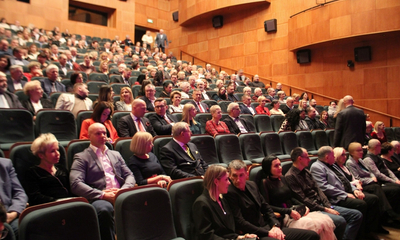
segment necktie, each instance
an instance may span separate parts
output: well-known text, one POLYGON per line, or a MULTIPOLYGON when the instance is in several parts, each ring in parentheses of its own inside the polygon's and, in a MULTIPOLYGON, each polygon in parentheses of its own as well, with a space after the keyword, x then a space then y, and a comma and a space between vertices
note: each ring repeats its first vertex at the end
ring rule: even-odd
POLYGON ((54 81, 52 84, 51 92, 56 92, 57 91, 55 85, 54 81))
POLYGON ((203 113, 204 112, 201 106, 200 102, 197 102, 198 108, 199 108, 199 112, 203 113))
POLYGON ((165 121, 169 124, 171 124, 171 122, 168 118, 167 115, 164 115, 164 117, 165 121))
POLYGON ((185 151, 189 156, 192 160, 195 160, 193 156, 190 151, 189 147, 186 145, 184 145, 185 151))
POLYGON ((136 122, 137 120, 137 126, 138 124, 139 131, 143 132, 147 132, 146 131, 143 127, 141 123, 140 118, 137 118, 136 122))

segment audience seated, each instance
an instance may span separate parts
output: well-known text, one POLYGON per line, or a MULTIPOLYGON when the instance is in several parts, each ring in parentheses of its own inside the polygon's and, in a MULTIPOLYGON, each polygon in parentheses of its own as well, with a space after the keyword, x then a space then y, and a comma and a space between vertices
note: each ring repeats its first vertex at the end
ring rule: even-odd
POLYGON ((131 113, 121 118, 118 123, 118 135, 121 137, 133 137, 136 132, 149 132, 153 136, 157 135, 156 134, 149 120, 144 116, 146 109, 146 104, 143 100, 139 99, 135 99, 132 104, 132 109, 131 113))
POLYGON ((260 96, 260 98, 259 96, 257 100, 259 103, 259 105, 255 108, 257 113, 258 114, 262 114, 270 116, 271 114, 269 110, 265 105, 267 101, 266 97, 264 96, 260 96))
POLYGON ((183 105, 179 103, 181 103, 181 99, 182 93, 178 91, 173 91, 170 96, 170 99, 171 103, 168 107, 168 109, 169 113, 178 112, 182 112, 183 110, 183 105))
POLYGON ((265 84, 264 83, 259 81, 259 77, 258 75, 254 75, 253 80, 254 81, 250 83, 250 86, 253 87, 265 88, 265 84))
POLYGON ((255 115, 257 113, 255 108, 251 105, 251 96, 246 94, 242 96, 242 99, 243 105, 240 105, 241 113, 244 114, 248 114, 255 115))
POLYGON ((192 96, 193 100, 191 100, 191 102, 195 107, 197 112, 200 113, 205 113, 209 112, 209 108, 207 104, 201 102, 202 98, 202 95, 201 90, 197 89, 195 90, 193 90, 192 96))
POLYGON ((155 110, 156 114, 153 114, 149 116, 149 118, 150 122, 154 129, 157 135, 171 135, 172 126, 177 122, 177 119, 167 111, 167 107, 166 100, 162 98, 159 98, 155 100, 155 110))
POLYGON ((47 95, 50 96, 51 93, 54 92, 66 92, 65 86, 63 84, 58 81, 59 75, 59 69, 56 65, 52 64, 50 64, 46 69, 46 71, 47 77, 42 79, 41 78, 42 88, 47 95))
POLYGON ((115 104, 116 110, 121 111, 131 111, 132 109, 132 103, 134 99, 132 91, 130 87, 122 87, 120 93, 120 101, 115 102, 115 104))
POLYGON ((282 123, 281 127, 280 127, 279 131, 288 131, 305 130, 309 130, 308 126, 304 119, 305 119, 305 110, 293 109, 286 114, 285 119, 282 123))
MULTIPOLYGON (((321 116, 319 120, 323 125, 323 129, 333 128, 333 127, 329 121, 329 116, 327 112, 327 110, 326 112, 325 110, 321 112, 321 116)), ((322 127, 321 123, 320 126, 322 127)))
POLYGON ((223 121, 226 125, 228 128, 230 133, 235 133, 235 134, 252 132, 256 131, 254 125, 247 120, 239 117, 240 111, 239 104, 237 103, 230 103, 227 108, 227 113, 228 111, 229 116, 224 119, 223 121))
MULTIPOLYGON (((73 70, 77 71, 81 71, 86 73, 88 75, 93 72, 96 72, 96 69, 92 62, 93 57, 90 53, 86 53, 84 56, 84 60, 83 62, 79 64, 75 62, 73 68, 73 70)), ((72 54, 72 51, 71 52, 72 54)))
POLYGON ((13 93, 14 92, 17 90, 22 90, 24 86, 27 82, 24 77, 23 73, 23 69, 22 66, 18 65, 13 65, 9 68, 10 72, 10 76, 8 78, 7 76, 8 91, 13 93))
POLYGON ((161 94, 160 93, 160 97, 170 98, 170 95, 172 91, 173 85, 171 82, 164 82, 163 85, 163 90, 161 94))
POLYGON ((12 55, 10 59, 11 61, 11 65, 17 65, 26 66, 30 63, 28 61, 23 58, 25 50, 21 47, 17 46, 18 47, 13 48, 12 53, 12 55))
POLYGON ((53 103, 48 98, 44 98, 43 95, 43 89, 42 89, 40 81, 36 80, 34 80, 25 84, 23 91, 29 98, 21 101, 22 106, 26 109, 31 112, 34 117, 35 120, 35 116, 38 111, 45 108, 49 108, 47 109, 53 108, 53 103))
POLYGON ((317 104, 317 103, 315 99, 311 99, 309 103, 309 106, 314 108, 316 113, 316 116, 319 116, 320 114, 317 110, 316 108, 317 104))
POLYGON ((212 116, 212 119, 207 121, 206 124, 205 129, 206 133, 212 135, 210 136, 215 136, 216 134, 225 133, 230 133, 230 132, 225 122, 221 121, 222 113, 221 109, 219 105, 214 105, 210 108, 210 112, 212 116))
POLYGON ((254 101, 258 101, 258 99, 260 96, 264 96, 263 95, 261 88, 258 87, 254 89, 254 93, 252 97, 253 102, 254 101))
POLYGON ((282 106, 281 104, 280 108, 284 114, 286 114, 291 110, 294 108, 294 101, 292 97, 288 97, 286 100, 286 104, 282 106))
POLYGON ((308 127, 310 130, 317 129, 325 129, 325 125, 316 118, 316 112, 315 108, 311 107, 307 107, 306 109, 307 115, 305 119, 306 123, 307 123, 308 127))
POLYGON ((272 88, 268 88, 267 91, 267 95, 266 97, 268 101, 269 99, 269 102, 273 102, 271 101, 275 100, 275 90, 272 88))
POLYGON ((145 102, 146 106, 146 110, 150 112, 154 112, 154 103, 156 98, 155 97, 155 86, 153 84, 149 84, 144 87, 145 92, 145 96, 140 97, 140 99, 141 99, 145 102))
POLYGON ((0 108, 23 108, 23 107, 18 99, 18 97, 14 94, 8 91, 7 90, 8 85, 7 82, 6 74, 5 74, 2 72, 0 72, 0 108))
POLYGON ((381 144, 382 143, 387 142, 387 139, 385 131, 384 132, 385 127, 384 123, 380 121, 377 121, 374 125, 374 129, 371 134, 371 138, 379 140, 381 144))
POLYGON ((8 55, 0 55, 0 72, 1 72, 5 74, 10 74, 9 69, 11 65, 10 58, 8 55))
POLYGON ((217 91, 217 93, 214 93, 212 97, 212 99, 216 101, 220 101, 224 100, 224 101, 228 100, 228 99, 225 86, 222 85, 217 91))
POLYGON ((285 115, 279 107, 280 107, 280 104, 278 100, 274 99, 271 102, 272 109, 271 107, 270 112, 270 114, 273 115, 280 115, 284 116, 285 115))
POLYGON ((41 69, 41 65, 40 63, 35 61, 31 61, 28 65, 29 73, 24 73, 25 78, 26 76, 27 81, 31 81, 31 78, 34 77, 43 77, 43 73, 41 69))
POLYGON ((233 102, 239 101, 239 97, 238 96, 235 92, 235 85, 233 84, 229 84, 226 89, 227 89, 227 100, 233 102))
MULTIPOLYGON (((71 111, 74 115, 76 117, 80 110, 91 110, 93 109, 93 105, 92 101, 88 96, 89 93, 88 88, 86 84, 82 82, 78 82, 73 85, 73 94, 69 93, 64 93, 60 95, 57 101, 55 109, 71 111)), ((75 80, 82 79, 78 76, 82 74, 77 73, 79 74, 72 75, 76 76, 75 80)))
POLYGON ((190 103, 188 103, 184 105, 182 113, 182 122, 183 122, 187 123, 192 134, 201 134, 201 124, 194 119, 197 113, 197 111, 194 105, 190 103))

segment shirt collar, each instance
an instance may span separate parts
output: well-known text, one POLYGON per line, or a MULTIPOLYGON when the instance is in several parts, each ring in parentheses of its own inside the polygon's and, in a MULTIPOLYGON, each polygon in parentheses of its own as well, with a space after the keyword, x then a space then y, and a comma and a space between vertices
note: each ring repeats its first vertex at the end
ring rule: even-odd
POLYGON ((91 144, 90 145, 89 147, 96 153, 97 156, 98 152, 98 151, 102 153, 103 154, 107 154, 108 150, 108 148, 106 145, 105 148, 104 152, 101 152, 101 150, 95 146, 91 144))

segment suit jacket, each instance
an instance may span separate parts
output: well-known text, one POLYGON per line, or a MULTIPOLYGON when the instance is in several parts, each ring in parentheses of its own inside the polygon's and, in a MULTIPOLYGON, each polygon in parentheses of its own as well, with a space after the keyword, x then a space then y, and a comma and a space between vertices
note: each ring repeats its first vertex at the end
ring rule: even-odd
MULTIPOLYGON (((75 103, 75 95, 73 94, 68 93, 64 93, 60 95, 57 101, 55 109, 65 110, 72 111, 74 107, 75 103)), ((86 109, 81 109, 84 110, 92 110, 93 108, 93 104, 91 99, 87 97, 84 101, 86 106, 86 109)))
MULTIPOLYGON (((102 190, 106 190, 106 180, 104 170, 101 163, 98 159, 96 153, 89 147, 82 152, 75 154, 73 163, 71 167, 70 178, 71 192, 78 196, 82 196, 91 201, 99 199, 102 195, 102 190)), ((136 182, 132 173, 126 165, 124 160, 119 152, 110 150, 108 149, 106 153, 112 165, 115 176, 120 185, 121 189, 134 187, 136 182)))
MULTIPOLYGON (((233 133, 237 134, 241 133, 240 129, 239 128, 233 119, 229 116, 225 118, 224 118, 223 122, 225 122, 228 127, 230 132, 233 133)), ((255 129, 253 124, 249 122, 245 119, 243 119, 239 117, 239 120, 248 132, 255 132, 255 129)))
POLYGON ((24 108, 18 99, 18 97, 14 94, 8 91, 5 91, 3 94, 9 106, 9 108, 24 108))
MULTIPOLYGON (((168 123, 167 122, 166 120, 159 115, 157 114, 152 114, 149 118, 151 124, 157 135, 171 135, 172 125, 168 123)), ((173 122, 178 122, 175 116, 170 114, 171 113, 166 112, 167 117, 173 122)))
POLYGON ((14 211, 20 214, 25 208, 28 200, 28 198, 17 177, 17 175, 13 166, 11 160, 4 158, 0 158, 0 180, 1 184, 0 191, 0 198, 7 212, 11 212, 14 211))
POLYGON ((144 102, 145 100, 146 106, 147 111, 152 112, 156 111, 155 110, 153 105, 151 101, 152 100, 150 100, 145 96, 143 96, 138 99, 142 99, 144 102))
MULTIPOLYGON (((118 123, 118 135, 121 137, 133 137, 133 136, 137 131, 135 124, 131 116, 131 114, 128 114, 120 119, 118 123)), ((157 135, 156 134, 150 122, 146 117, 142 117, 141 120, 144 126, 146 131, 150 133, 153 137, 157 135)))
POLYGON ((228 193, 223 196, 226 198, 232 210, 235 222, 236 230, 245 233, 253 233, 260 237, 267 237, 270 229, 276 224, 280 225, 279 221, 276 218, 271 208, 264 198, 260 193, 257 186, 254 182, 250 181, 246 181, 246 185, 245 187, 248 192, 252 196, 251 198, 244 192, 237 188, 232 184, 228 187, 228 193))
MULTIPOLYGON (((30 99, 26 99, 28 100, 24 100, 21 102, 24 108, 25 108, 32 113, 33 117, 34 116, 36 115, 35 110, 32 104, 30 99)), ((52 109, 53 107, 53 103, 48 99, 42 97, 40 100, 41 105, 42 103, 43 108, 48 108, 52 109)))
MULTIPOLYGON (((311 166, 310 171, 318 186, 324 193, 332 204, 335 204, 342 200, 345 200, 347 197, 347 193, 339 177, 324 163, 318 160, 311 166)), ((355 186, 350 184, 352 188, 352 191, 356 190, 355 186)))
MULTIPOLYGON (((7 78, 7 86, 8 84, 7 90, 12 93, 15 92, 15 87, 14 89, 13 81, 9 75, 7 78)), ((26 79, 25 75, 22 80, 21 78, 21 83, 22 89, 27 82, 26 79)))
POLYGON ((280 108, 284 114, 286 114, 291 110, 293 109, 290 109, 287 105, 283 105, 283 107, 281 104, 280 108))
MULTIPOLYGON (((49 96, 50 96, 52 87, 52 83, 51 82, 48 78, 45 78, 40 80, 42 87, 43 91, 49 96)), ((59 92, 66 92, 65 86, 61 83, 59 81, 55 81, 55 87, 58 93, 59 92)))
POLYGON ((235 94, 229 95, 228 93, 227 97, 228 99, 226 100, 234 102, 236 101, 239 101, 239 96, 238 98, 237 94, 235 94))
POLYGON ((347 108, 338 113, 336 122, 335 126, 334 141, 334 147, 342 147, 346 149, 351 142, 357 142, 363 145, 364 141, 364 137, 366 129, 366 119, 363 110, 357 108, 353 106, 348 106, 347 108))
MULTIPOLYGON (((200 102, 200 103, 202 107, 205 111, 207 113, 209 112, 209 108, 208 105, 202 102, 200 102)), ((197 112, 200 113, 201 113, 198 106, 194 100, 191 100, 189 103, 193 104, 195 107, 197 112)))
MULTIPOLYGON (((239 107, 240 105, 241 114, 251 114, 253 115, 247 106, 240 104, 239 107)), ((252 106, 250 107, 253 109, 255 114, 257 113, 255 108, 252 106)))
POLYGON ((237 239, 238 235, 235 231, 235 224, 232 213, 228 203, 225 198, 220 198, 223 207, 225 211, 225 215, 221 210, 221 208, 217 202, 212 200, 207 190, 204 190, 203 194, 198 197, 194 203, 192 208, 193 216, 194 227, 195 231, 193 235, 199 240, 208 239, 222 240, 227 239, 237 239))
POLYGON ((325 129, 325 125, 324 125, 317 119, 316 118, 312 119, 307 116, 305 119, 306 123, 307 123, 308 127, 310 130, 317 129, 325 129))
POLYGON ((194 144, 190 142, 187 144, 192 155, 195 160, 192 159, 173 138, 172 140, 160 149, 160 162, 163 167, 165 171, 172 179, 176 179, 185 178, 204 175, 205 171, 207 170, 208 166, 202 158, 197 148, 194 144))
POLYGON ((155 41, 157 47, 161 47, 165 48, 166 45, 168 48, 168 44, 167 35, 165 34, 163 34, 158 33, 156 36, 155 41), (161 36, 161 34, 162 35, 162 39, 161 36))

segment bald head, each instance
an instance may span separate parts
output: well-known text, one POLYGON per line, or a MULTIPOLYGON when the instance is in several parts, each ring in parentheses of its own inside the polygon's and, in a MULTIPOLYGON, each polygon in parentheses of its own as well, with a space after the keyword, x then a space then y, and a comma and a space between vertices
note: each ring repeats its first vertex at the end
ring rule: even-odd
POLYGON ((88 133, 89 137, 94 133, 96 129, 101 128, 105 129, 105 126, 103 124, 99 123, 95 123, 91 125, 90 125, 88 129, 88 133))
POLYGON ((140 99, 135 99, 132 104, 132 114, 137 117, 139 117, 139 118, 144 116, 146 109, 146 105, 145 101, 144 101, 140 99))
POLYGON ((352 96, 348 95, 343 98, 343 102, 346 107, 354 104, 354 101, 352 96))

